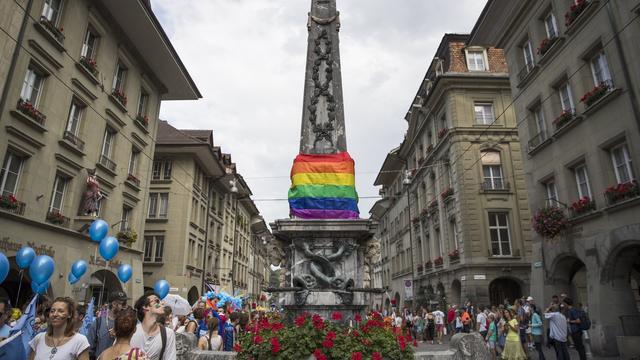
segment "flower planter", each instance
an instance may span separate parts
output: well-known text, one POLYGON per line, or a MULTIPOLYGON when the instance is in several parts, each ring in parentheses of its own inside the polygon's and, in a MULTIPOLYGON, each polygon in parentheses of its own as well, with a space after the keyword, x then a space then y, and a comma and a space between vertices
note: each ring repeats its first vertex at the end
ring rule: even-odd
POLYGON ((58 28, 50 21, 46 18, 41 16, 40 20, 40 24, 48 31, 53 35, 58 42, 63 43, 65 38, 65 37, 63 33, 64 29, 62 27, 58 28))
POLYGON ((448 188, 441 193, 441 197, 443 200, 448 198, 452 196, 454 194, 454 190, 452 188, 448 188))
POLYGON ((19 207, 19 203, 17 199, 14 195, 0 195, 0 208, 8 209, 10 210, 14 210, 18 208, 19 207))
POLYGON ((138 122, 146 128, 149 124, 149 120, 148 116, 142 114, 138 114, 136 117, 136 121, 138 122))
POLYGON ((575 2, 577 3, 572 4, 569 9, 565 14, 565 25, 568 29, 574 22, 584 11, 590 3, 590 1, 584 0, 579 0, 575 2))
POLYGON ((539 210, 533 217, 532 224, 534 231, 545 238, 553 238, 555 237, 568 228, 568 220, 564 212, 559 207, 547 207, 539 210))
POLYGON ((612 87, 609 83, 604 82, 594 87, 592 90, 591 90, 583 95, 580 101, 584 103, 587 108, 595 103, 606 95, 612 87))
POLYGON ((460 256, 459 251, 460 250, 456 249, 454 250, 448 254, 449 260, 452 261, 456 261, 460 259, 460 256))
POLYGON ((558 37, 554 37, 550 39, 548 38, 543 39, 539 46, 536 53, 543 57, 558 39, 558 37))
POLYGON ((554 119, 552 123, 553 123, 557 130, 561 128, 565 125, 572 121, 575 117, 575 112, 572 110, 565 110, 555 119, 554 119))
POLYGON ((55 211, 50 211, 47 213, 46 220, 50 223, 56 225, 65 226, 65 227, 69 225, 69 218, 64 216, 62 213, 55 211))
POLYGON ((640 187, 636 179, 632 181, 611 186, 605 190, 605 196, 609 205, 614 205, 623 201, 638 197, 640 196, 640 187))
POLYGON ((117 238, 119 242, 126 244, 126 246, 130 247, 131 245, 137 241, 137 234, 134 230, 126 229, 128 230, 121 231, 117 233, 116 238, 117 238))
POLYGON ((569 209, 572 217, 577 217, 591 212, 597 209, 595 203, 596 202, 585 196, 572 203, 569 209))
POLYGON ((433 261, 433 262, 436 268, 437 267, 441 267, 443 265, 443 261, 444 262, 442 257, 441 256, 436 258, 433 261))
POLYGON ((128 101, 127 97, 124 93, 124 92, 118 89, 113 89, 111 94, 122 106, 126 108, 127 102, 128 101))
POLYGON ((47 117, 38 110, 28 101, 20 99, 17 105, 17 110, 21 113, 27 116, 41 125, 44 125, 46 118, 47 117))
POLYGON ((97 63, 94 59, 87 57, 82 56, 79 61, 79 63, 87 69, 93 76, 97 77, 98 75, 97 63))

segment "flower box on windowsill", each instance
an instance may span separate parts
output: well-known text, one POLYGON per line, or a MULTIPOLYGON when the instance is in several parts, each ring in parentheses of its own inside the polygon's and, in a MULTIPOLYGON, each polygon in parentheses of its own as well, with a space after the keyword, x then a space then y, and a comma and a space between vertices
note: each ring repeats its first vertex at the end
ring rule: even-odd
POLYGON ((132 174, 128 174, 126 181, 129 182, 134 185, 138 188, 140 188, 140 181, 136 176, 132 174))
POLYGON ((458 249, 456 249, 454 250, 448 254, 449 259, 450 263, 457 262, 459 262, 460 258, 460 254, 458 249))
POLYGON ((48 40, 58 51, 62 52, 65 50, 64 45, 64 41, 65 37, 63 33, 63 28, 58 28, 52 24, 49 20, 44 17, 41 17, 39 22, 34 22, 35 28, 42 34, 44 38, 48 40))
POLYGON ((556 129, 553 135, 554 138, 558 138, 567 131, 572 128, 576 125, 581 121, 583 117, 576 114, 575 110, 571 110, 565 111, 557 118, 553 122, 556 129))
POLYGON ((119 242, 123 243, 124 244, 128 247, 132 247, 130 246, 137 241, 137 233, 131 229, 127 229, 123 231, 119 231, 116 236, 119 242))
POLYGON ((620 88, 615 88, 610 86, 604 93, 595 95, 597 97, 594 99, 590 99, 589 106, 586 101, 584 102, 586 107, 584 113, 587 116, 591 115, 604 106, 616 97, 622 92, 620 88))
POLYGON ((113 89, 112 92, 109 97, 114 104, 124 113, 128 112, 127 111, 126 107, 128 99, 127 98, 125 94, 121 91, 117 89, 113 89))
POLYGON ((64 227, 69 227, 69 225, 70 219, 62 214, 62 213, 55 211, 49 211, 46 217, 46 221, 52 224, 64 227))
POLYGON ((86 65, 82 63, 82 57, 81 60, 77 62, 76 63, 76 68, 80 70, 80 71, 89 81, 95 85, 98 85, 100 82, 99 78, 99 73, 96 67, 96 70, 95 75, 86 65))
POLYGON ((147 115, 143 115, 139 114, 136 117, 134 122, 137 127, 146 134, 150 133, 149 132, 148 128, 149 124, 149 119, 147 115))
POLYGON ((570 9, 565 13, 565 18, 566 34, 571 35, 584 24, 589 16, 594 13, 598 6, 599 0, 578 0, 577 3, 571 5, 570 9))
POLYGON ((631 181, 617 184, 610 187, 606 189, 605 193, 605 197, 609 206, 612 206, 625 201, 628 200, 640 197, 640 186, 637 180, 633 180, 631 181))
POLYGON ((588 197, 584 196, 576 201, 572 203, 572 204, 569 208, 570 218, 574 218, 588 214, 596 210, 596 206, 595 202, 588 197))
POLYGON ((26 207, 26 204, 17 200, 17 198, 13 195, 0 195, 0 209, 7 212, 18 215, 23 215, 26 207))
POLYGON ((443 258, 441 256, 434 259, 433 262, 436 268, 442 267, 444 262, 443 258))
POLYGON ((556 37, 551 39, 544 39, 548 41, 545 43, 543 39, 543 41, 538 49, 538 53, 540 57, 538 61, 538 65, 542 65, 552 58, 555 53, 561 48, 564 41, 564 37, 556 37))
POLYGON ((42 126, 45 126, 46 116, 38 110, 28 101, 20 99, 17 104, 17 111, 25 115, 34 121, 42 126))
POLYGON ((454 192, 455 191, 451 188, 447 188, 441 193, 441 197, 444 201, 445 200, 453 196, 454 192))

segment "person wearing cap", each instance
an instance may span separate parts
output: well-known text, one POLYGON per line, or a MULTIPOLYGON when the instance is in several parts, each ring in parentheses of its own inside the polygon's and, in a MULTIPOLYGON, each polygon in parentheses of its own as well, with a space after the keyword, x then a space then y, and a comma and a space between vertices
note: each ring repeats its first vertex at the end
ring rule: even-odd
POLYGON ((108 298, 108 310, 100 315, 92 324, 87 334, 87 337, 90 345, 89 354, 90 359, 97 359, 103 351, 112 346, 115 339, 115 334, 114 329, 116 314, 126 306, 129 299, 124 291, 113 291, 108 298))

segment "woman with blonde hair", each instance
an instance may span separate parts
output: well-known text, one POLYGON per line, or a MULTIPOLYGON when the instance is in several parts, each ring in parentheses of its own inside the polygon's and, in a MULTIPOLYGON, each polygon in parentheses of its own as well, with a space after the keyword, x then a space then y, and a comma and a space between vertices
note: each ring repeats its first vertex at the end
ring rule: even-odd
POLYGON ((53 302, 49 311, 47 322, 47 330, 35 336, 29 343, 32 350, 29 360, 89 360, 89 343, 86 337, 80 334, 75 331, 76 306, 74 300, 68 297, 58 297, 53 302))
POLYGON ((527 360, 528 358, 523 349, 520 341, 519 330, 519 324, 514 311, 510 309, 504 310, 504 318, 505 320, 504 331, 507 335, 504 349, 502 353, 501 358, 505 360, 527 360))

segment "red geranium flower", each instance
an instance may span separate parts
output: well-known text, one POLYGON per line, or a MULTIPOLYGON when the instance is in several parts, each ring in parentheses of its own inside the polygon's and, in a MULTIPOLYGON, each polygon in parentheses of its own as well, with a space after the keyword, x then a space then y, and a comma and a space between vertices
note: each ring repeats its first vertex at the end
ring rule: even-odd
POLYGON ((280 349, 280 345, 279 340, 277 337, 274 337, 270 339, 271 349, 272 354, 276 354, 279 353, 280 349))
POLYGON ((262 342, 263 340, 261 336, 259 335, 258 335, 253 338, 253 340, 254 344, 258 344, 262 342))
POLYGON ((382 355, 378 352, 374 352, 372 355, 372 360, 382 360, 382 355))
POLYGON ((333 341, 329 339, 325 339, 322 343, 322 345, 324 348, 331 349, 334 345, 333 341))
POLYGON ((361 313, 357 313, 354 318, 354 320, 358 323, 362 321, 362 318, 360 314, 361 313))
POLYGON ((313 354, 316 359, 319 360, 327 360, 327 358, 325 354, 319 349, 316 349, 313 354))
POLYGON ((337 321, 341 321, 343 318, 342 313, 336 311, 332 313, 332 320, 337 321))
POLYGON ((351 359, 354 360, 362 360, 363 358, 363 356, 361 352, 354 352, 353 354, 352 352, 352 356, 351 359))
POLYGON ((414 339, 413 341, 413 345, 414 347, 418 347, 417 341, 414 339))
POLYGON ((304 325, 306 320, 306 313, 302 313, 304 314, 301 314, 297 317, 296 318, 294 322, 297 327, 300 327, 304 325))
POLYGON ((335 340, 336 338, 336 333, 333 331, 329 331, 326 336, 326 339, 331 340, 335 340))
POLYGON ((233 351, 239 353, 242 351, 241 345, 238 343, 236 343, 233 347, 233 351))
POLYGON ((273 323, 271 327, 272 331, 276 332, 283 329, 285 326, 281 323, 273 323))
POLYGON ((324 328, 324 322, 321 316, 317 314, 314 314, 312 317, 313 327, 318 330, 320 330, 324 328))

